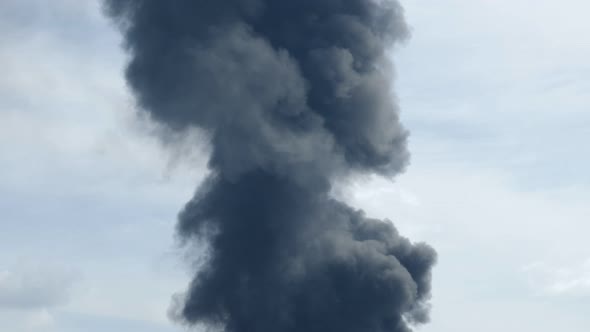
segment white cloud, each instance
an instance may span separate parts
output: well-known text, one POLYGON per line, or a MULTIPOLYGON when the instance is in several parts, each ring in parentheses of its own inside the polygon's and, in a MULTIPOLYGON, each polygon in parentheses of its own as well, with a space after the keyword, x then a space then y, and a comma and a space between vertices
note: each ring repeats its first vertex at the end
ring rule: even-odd
POLYGON ((38 264, 32 264, 19 264, 6 269, 0 269, 0 308, 18 310, 24 310, 50 308, 65 304, 69 297, 70 289, 75 279, 73 273, 59 266, 45 266, 38 264))
POLYGON ((16 332, 39 331, 45 331, 55 325, 55 312, 67 304, 70 299, 74 287, 79 277, 73 270, 62 264, 19 259, 11 263, 0 267, 0 325, 4 329, 16 332))
POLYGON ((56 324, 55 316, 47 309, 34 309, 36 310, 22 311, 14 311, 0 310, 0 326, 5 330, 12 332, 37 332, 35 331, 45 332, 52 329, 56 324))
POLYGON ((408 19, 414 27, 413 40, 396 55, 399 75, 398 86, 405 122, 411 128, 413 143, 428 145, 431 158, 440 156, 471 163, 476 167, 497 167, 518 176, 520 185, 537 188, 585 183, 590 184, 586 170, 590 165, 589 150, 587 146, 575 143, 587 140, 587 128, 590 122, 587 106, 590 102, 589 85, 587 78, 590 69, 586 59, 590 57, 590 45, 582 39, 586 31, 590 31, 590 23, 583 14, 589 9, 589 3, 581 0, 552 1, 508 0, 490 1, 445 0, 441 1, 405 1, 408 19))
POLYGON ((47 309, 43 309, 32 313, 27 317, 26 322, 26 328, 32 330, 43 329, 54 325, 55 321, 53 316, 47 309))
POLYGON ((540 295, 547 296, 590 297, 590 259, 585 261, 572 263, 568 265, 561 263, 555 263, 551 264, 544 262, 538 262, 527 265, 522 269, 526 276, 533 291, 540 295))

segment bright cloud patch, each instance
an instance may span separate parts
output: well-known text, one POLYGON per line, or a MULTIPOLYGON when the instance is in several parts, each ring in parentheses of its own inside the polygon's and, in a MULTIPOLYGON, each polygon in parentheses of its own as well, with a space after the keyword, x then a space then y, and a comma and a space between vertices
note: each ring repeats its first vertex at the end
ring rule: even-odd
POLYGON ((37 266, 16 266, 9 269, 0 270, 0 309, 25 310, 33 310, 49 308, 64 304, 67 302, 69 292, 75 279, 72 273, 63 269, 50 268, 37 266))
POLYGON ((523 270, 526 273, 531 286, 538 292, 544 295, 565 296, 590 296, 590 258, 586 261, 568 265, 560 264, 551 264, 543 262, 534 263, 524 267, 523 270))

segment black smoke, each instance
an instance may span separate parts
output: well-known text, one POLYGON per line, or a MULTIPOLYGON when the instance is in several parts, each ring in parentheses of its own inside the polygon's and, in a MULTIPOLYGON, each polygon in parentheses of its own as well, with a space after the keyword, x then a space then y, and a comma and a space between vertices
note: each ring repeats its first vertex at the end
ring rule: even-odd
POLYGON ((403 170, 408 161, 407 132, 399 123, 398 108, 392 95, 392 69, 385 50, 408 35, 400 5, 396 1, 370 0, 106 0, 106 10, 121 28, 131 58, 125 75, 141 110, 168 129, 180 132, 197 128, 205 131, 211 140, 210 175, 180 214, 177 233, 186 241, 204 241, 208 244, 205 263, 195 275, 178 309, 179 318, 190 325, 198 323, 231 332, 321 332, 409 331, 412 323, 427 322, 431 267, 435 261, 435 251, 425 244, 413 244, 399 235, 391 222, 371 219, 330 196, 332 184, 354 173, 377 173, 390 177, 403 170))

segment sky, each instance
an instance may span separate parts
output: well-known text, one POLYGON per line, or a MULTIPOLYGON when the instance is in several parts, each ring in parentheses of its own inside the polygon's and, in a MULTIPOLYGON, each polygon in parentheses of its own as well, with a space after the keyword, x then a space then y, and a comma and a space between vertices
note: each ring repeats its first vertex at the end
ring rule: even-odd
MULTIPOLYGON (((416 329, 425 332, 488 332, 553 331, 586 332, 590 323, 590 248, 586 239, 590 231, 590 175, 590 83, 586 78, 590 72, 590 21, 586 18, 590 3, 583 0, 403 0, 413 38, 392 51, 397 73, 395 84, 405 126, 410 130, 411 166, 393 181, 375 177, 353 179, 335 189, 334 195, 378 218, 390 218, 404 235, 416 241, 426 241, 438 251, 439 261, 434 271, 431 323, 416 329)), ((155 139, 153 124, 135 117, 133 100, 122 76, 126 59, 118 33, 101 14, 98 2, 71 0, 3 0, 0 4, 0 232, 0 329, 15 332, 125 331, 160 332, 184 331, 166 317, 172 294, 183 291, 194 268, 174 238, 175 217, 206 173, 207 146, 185 139, 171 147, 155 139)))

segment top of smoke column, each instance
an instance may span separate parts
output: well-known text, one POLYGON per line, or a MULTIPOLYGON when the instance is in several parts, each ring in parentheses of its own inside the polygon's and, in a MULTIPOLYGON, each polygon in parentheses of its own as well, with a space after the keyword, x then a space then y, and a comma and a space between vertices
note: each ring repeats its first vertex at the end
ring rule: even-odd
POLYGON ((225 177, 234 178, 246 172, 259 169, 291 178, 300 183, 313 183, 329 181, 331 177, 351 170, 392 175, 404 169, 408 159, 406 144, 407 131, 399 124, 398 111, 391 89, 392 73, 384 51, 393 43, 406 37, 407 31, 401 7, 396 1, 344 0, 301 0, 297 1, 229 0, 225 1, 193 0, 158 1, 154 0, 107 0, 107 12, 116 18, 125 35, 125 43, 132 56, 127 72, 128 81, 136 94, 140 107, 156 121, 175 131, 197 126, 210 134, 212 149, 210 167, 225 177))

